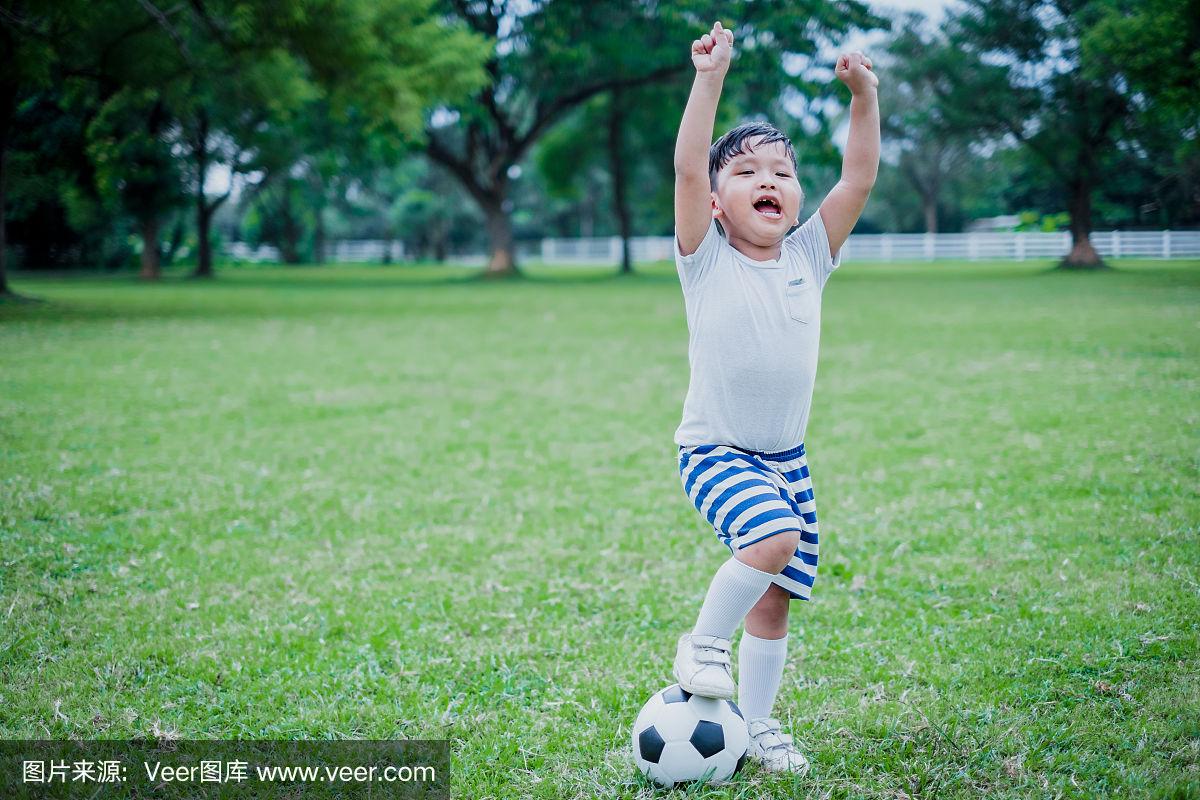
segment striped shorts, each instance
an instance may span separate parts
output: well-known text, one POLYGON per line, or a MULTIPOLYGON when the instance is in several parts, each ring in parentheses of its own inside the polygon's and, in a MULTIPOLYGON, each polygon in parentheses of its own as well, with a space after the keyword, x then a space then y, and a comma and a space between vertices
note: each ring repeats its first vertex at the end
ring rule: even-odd
POLYGON ((797 447, 778 453, 761 453, 720 445, 680 447, 679 468, 684 490, 698 511, 713 528, 719 540, 733 552, 782 532, 792 530, 801 531, 796 553, 774 581, 794 599, 810 600, 818 562, 818 530, 815 500, 803 443, 797 447))

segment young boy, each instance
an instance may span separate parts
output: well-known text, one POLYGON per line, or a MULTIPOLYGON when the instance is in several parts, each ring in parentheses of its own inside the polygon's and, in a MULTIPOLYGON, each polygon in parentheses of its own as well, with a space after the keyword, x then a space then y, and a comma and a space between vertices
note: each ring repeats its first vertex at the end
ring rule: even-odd
POLYGON ((683 289, 689 330, 690 383, 675 441, 680 446, 679 469, 686 494, 732 554, 712 579, 693 631, 679 638, 674 677, 686 691, 709 697, 732 698, 731 637, 743 618, 746 629, 740 641, 737 696, 751 734, 749 756, 770 770, 806 773, 808 762, 770 714, 784 668, 790 600, 809 600, 818 561, 817 517, 803 442, 816 372, 822 288, 839 261, 839 251, 864 208, 877 173, 880 144, 877 80, 870 60, 860 53, 840 55, 834 72, 852 91, 849 134, 840 180, 806 223, 798 225, 803 199, 793 147, 785 135, 766 123, 742 124, 709 146, 722 84, 732 56, 733 35, 718 23, 691 47, 696 76, 680 126, 675 157, 676 264, 683 289))

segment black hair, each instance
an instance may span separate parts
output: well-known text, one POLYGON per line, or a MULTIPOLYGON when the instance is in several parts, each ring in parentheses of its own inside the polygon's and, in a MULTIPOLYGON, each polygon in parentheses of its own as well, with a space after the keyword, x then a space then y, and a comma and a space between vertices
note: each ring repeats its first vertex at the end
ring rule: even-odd
POLYGON ((710 185, 712 189, 716 189, 718 172, 736 156, 744 154, 747 150, 745 143, 751 138, 762 137, 758 144, 763 145, 782 141, 794 167, 798 172, 797 158, 789 137, 768 122, 757 121, 744 123, 730 130, 713 143, 709 151, 709 163, 710 185))

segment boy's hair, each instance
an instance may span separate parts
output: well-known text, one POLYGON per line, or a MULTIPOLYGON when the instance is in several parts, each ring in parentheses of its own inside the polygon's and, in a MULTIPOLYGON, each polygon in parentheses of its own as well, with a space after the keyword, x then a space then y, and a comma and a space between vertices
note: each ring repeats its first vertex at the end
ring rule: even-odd
POLYGON ((759 145, 783 142, 794 169, 798 170, 796 154, 788 137, 782 132, 769 123, 758 121, 744 123, 730 130, 714 142, 709 151, 709 162, 710 184, 712 190, 716 189, 718 172, 734 157, 746 153, 745 144, 747 140, 758 137, 762 137, 759 145))

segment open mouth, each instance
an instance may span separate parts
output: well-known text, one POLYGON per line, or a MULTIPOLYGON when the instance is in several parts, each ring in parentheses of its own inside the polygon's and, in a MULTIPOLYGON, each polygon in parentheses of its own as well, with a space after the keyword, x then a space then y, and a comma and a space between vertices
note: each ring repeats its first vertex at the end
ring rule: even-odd
POLYGON ((758 198, 754 201, 753 206, 759 214, 770 219, 779 219, 782 215, 781 207, 778 201, 771 197, 766 196, 758 198))

